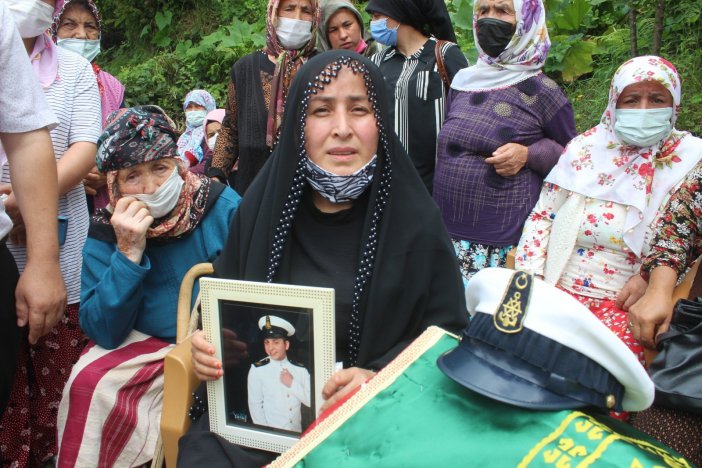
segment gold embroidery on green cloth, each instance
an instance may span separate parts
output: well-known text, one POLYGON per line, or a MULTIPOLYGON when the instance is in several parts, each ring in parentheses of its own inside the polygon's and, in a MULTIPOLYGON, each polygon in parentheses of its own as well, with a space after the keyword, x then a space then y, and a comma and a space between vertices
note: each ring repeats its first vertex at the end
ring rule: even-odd
POLYGON ((639 457, 641 453, 626 447, 634 446, 644 451, 659 457, 666 466, 671 467, 690 468, 689 464, 685 459, 643 440, 630 437, 615 432, 610 428, 587 414, 575 411, 569 414, 555 430, 534 446, 518 465, 518 468, 525 468, 531 466, 566 466, 584 468, 594 465, 603 455, 608 450, 616 449, 620 450, 619 456, 632 457, 628 460, 622 459, 621 466, 642 467, 646 466, 650 461, 641 461, 639 457), (620 442, 620 446, 615 446, 615 442, 620 442))

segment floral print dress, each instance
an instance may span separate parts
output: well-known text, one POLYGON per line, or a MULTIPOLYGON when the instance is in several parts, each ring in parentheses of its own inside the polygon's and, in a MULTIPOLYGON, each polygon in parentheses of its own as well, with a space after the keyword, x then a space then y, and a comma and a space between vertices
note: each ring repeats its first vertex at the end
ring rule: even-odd
MULTIPOLYGON (((579 228, 575 246, 558 282, 558 286, 571 293, 601 300, 615 300, 629 278, 639 273, 641 259, 631 252, 623 240, 625 231, 624 222, 629 208, 616 202, 586 198, 584 211, 579 228)), ((553 184, 546 183, 542 190, 540 198, 528 219, 519 247, 520 254, 517 259, 519 268, 538 274, 543 273, 552 221, 555 217, 558 209, 572 193, 553 184)), ((646 236, 646 246, 651 236, 650 228, 646 236)), ((645 247, 644 254, 648 253, 645 247)))
MULTIPOLYGON (((635 353, 643 364, 643 348, 632 336, 628 327, 628 313, 615 307, 616 298, 629 279, 639 273, 642 259, 630 251, 623 239, 626 231, 624 226, 629 207, 616 202, 586 198, 574 248, 568 253, 569 257, 556 286, 568 292, 586 306, 635 353)), ((518 249, 516 260, 517 268, 539 275, 543 275, 552 221, 556 216, 558 210, 573 193, 554 184, 545 183, 539 199, 527 222, 518 249)), ((649 242, 652 237, 652 228, 646 230, 643 254, 648 253, 649 242)))
POLYGON ((642 275, 645 279, 652 269, 658 266, 667 266, 675 270, 680 280, 692 264, 702 253, 702 165, 698 165, 686 178, 677 190, 673 192, 667 205, 657 223, 654 230, 655 234, 650 252, 643 262, 642 275))

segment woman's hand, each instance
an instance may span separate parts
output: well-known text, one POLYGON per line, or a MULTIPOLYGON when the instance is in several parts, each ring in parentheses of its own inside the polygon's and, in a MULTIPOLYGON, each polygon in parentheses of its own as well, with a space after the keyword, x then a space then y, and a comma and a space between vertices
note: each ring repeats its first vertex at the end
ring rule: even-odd
POLYGON ((96 167, 93 167, 83 180, 83 182, 86 194, 92 196, 96 195, 97 191, 101 188, 106 185, 106 176, 98 171, 96 167))
POLYGON ((362 384, 375 375, 375 372, 365 369, 355 367, 341 370, 333 374, 322 390, 322 397, 326 400, 319 411, 322 413, 332 406, 350 392, 362 384))
POLYGON ((674 307, 672 296, 668 291, 651 288, 649 288, 640 300, 635 303, 629 310, 629 324, 633 337, 639 341, 643 346, 649 349, 656 349, 656 339, 658 335, 668 330, 674 307))
POLYGON ((26 246, 26 230, 14 193, 13 193, 11 184, 0 184, 0 194, 6 195, 4 202, 5 211, 12 221, 13 225, 9 234, 9 239, 13 244, 21 246, 26 246))
POLYGON ((629 279, 619 294, 615 302, 615 307, 621 310, 628 311, 630 307, 634 304, 643 296, 646 291, 647 285, 646 281, 642 278, 640 274, 636 274, 629 279))
POLYGON ((528 156, 528 147, 515 143, 507 143, 493 152, 491 157, 486 158, 485 162, 494 166, 496 171, 500 176, 507 177, 516 175, 526 164, 528 156))
POLYGON ((149 226, 153 223, 154 219, 150 214, 146 204, 132 197, 122 197, 116 204, 111 220, 117 239, 117 248, 128 258, 135 263, 140 264, 146 244, 146 234, 149 226))
POLYGON ((192 336, 191 343, 192 343, 191 354, 192 361, 197 378, 202 381, 210 381, 219 379, 223 374, 222 365, 221 361, 217 360, 214 356, 215 351, 213 346, 205 339, 201 330, 197 330, 192 336))

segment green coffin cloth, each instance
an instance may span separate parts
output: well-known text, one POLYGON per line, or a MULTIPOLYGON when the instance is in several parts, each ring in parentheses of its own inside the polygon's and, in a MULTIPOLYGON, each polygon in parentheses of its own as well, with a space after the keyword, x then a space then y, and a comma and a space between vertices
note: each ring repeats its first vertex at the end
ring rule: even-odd
POLYGON ((494 401, 461 386, 444 375, 436 366, 436 360, 441 354, 457 345, 456 339, 437 328, 430 328, 392 363, 278 459, 272 466, 323 467, 416 467, 453 466, 500 467, 526 466, 541 467, 575 467, 598 466, 625 467, 692 466, 675 452, 625 424, 606 416, 566 410, 554 412, 528 410, 494 401))

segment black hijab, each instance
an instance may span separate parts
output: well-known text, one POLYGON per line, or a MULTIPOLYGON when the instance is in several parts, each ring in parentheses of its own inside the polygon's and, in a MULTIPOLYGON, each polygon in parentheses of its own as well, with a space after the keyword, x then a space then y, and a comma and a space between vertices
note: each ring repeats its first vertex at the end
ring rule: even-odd
POLYGON ((404 24, 407 24, 428 35, 432 35, 438 39, 456 42, 456 37, 448 11, 444 0, 370 0, 365 9, 370 13, 376 12, 381 13, 404 24))
POLYGON ((423 186, 410 160, 392 131, 383 77, 379 69, 367 59, 355 53, 343 50, 324 52, 310 60, 297 72, 287 102, 296 104, 286 106, 279 144, 248 190, 232 222, 228 239, 221 255, 215 263, 216 275, 226 278, 288 283, 289 260, 286 249, 298 207, 307 183, 302 171, 304 157, 304 122, 310 95, 334 79, 340 66, 348 66, 363 75, 375 112, 379 130, 378 162, 371 185, 362 238, 349 331, 349 365, 377 368, 383 367, 428 326, 437 325, 452 331, 460 331, 466 325, 466 309, 462 282, 453 250, 438 209, 423 186))

